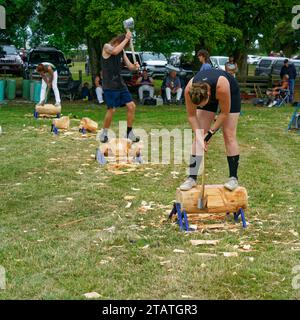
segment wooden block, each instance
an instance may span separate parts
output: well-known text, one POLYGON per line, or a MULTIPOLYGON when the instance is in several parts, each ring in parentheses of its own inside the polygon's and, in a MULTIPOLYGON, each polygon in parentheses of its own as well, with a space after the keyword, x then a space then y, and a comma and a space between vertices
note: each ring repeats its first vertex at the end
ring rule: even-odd
POLYGON ((58 119, 54 119, 52 122, 54 126, 55 124, 55 127, 59 129, 63 129, 65 130, 69 129, 70 121, 69 117, 68 116, 64 116, 58 119))
POLYGON ((177 189, 176 196, 176 202, 180 203, 182 210, 186 210, 187 213, 217 213, 236 212, 239 208, 247 209, 248 205, 248 199, 247 190, 243 187, 239 187, 233 191, 226 190, 223 185, 206 185, 205 188, 204 196, 207 200, 207 207, 203 209, 198 209, 198 201, 201 194, 201 186, 198 186, 188 191, 182 191, 179 189, 177 189))
POLYGON ((85 117, 86 118, 82 118, 80 122, 80 129, 84 129, 90 132, 96 132, 98 129, 98 123, 94 121, 89 118, 85 117))
POLYGON ((58 115, 56 114, 61 113, 61 107, 56 107, 55 105, 51 104, 46 104, 43 106, 36 106, 35 109, 39 114, 50 115, 58 115))

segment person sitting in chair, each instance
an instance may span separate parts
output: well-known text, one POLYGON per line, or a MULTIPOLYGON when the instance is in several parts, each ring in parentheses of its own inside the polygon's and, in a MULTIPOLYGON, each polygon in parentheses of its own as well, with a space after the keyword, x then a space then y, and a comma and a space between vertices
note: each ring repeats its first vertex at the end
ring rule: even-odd
POLYGON ((166 79, 166 87, 165 91, 167 100, 167 104, 170 104, 171 102, 171 95, 176 95, 176 103, 179 104, 180 104, 180 102, 182 94, 181 82, 178 76, 176 71, 172 70, 169 74, 166 79))
POLYGON ((280 94, 282 91, 283 90, 288 90, 289 88, 289 78, 288 74, 284 74, 283 77, 281 84, 281 86, 278 86, 271 89, 268 89, 266 93, 269 99, 268 100, 267 105, 268 107, 272 107, 277 103, 276 99, 280 94))
POLYGON ((152 77, 149 76, 147 71, 148 70, 144 69, 141 76, 138 79, 136 83, 141 86, 139 88, 138 90, 140 103, 141 102, 143 101, 144 93, 146 91, 150 92, 149 93, 149 95, 152 99, 154 96, 154 89, 153 84, 154 86, 154 81, 152 77))

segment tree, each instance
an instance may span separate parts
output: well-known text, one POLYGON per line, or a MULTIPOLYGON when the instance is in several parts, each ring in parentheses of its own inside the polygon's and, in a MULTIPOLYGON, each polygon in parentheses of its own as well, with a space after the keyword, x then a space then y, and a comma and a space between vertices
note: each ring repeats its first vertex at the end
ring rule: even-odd
POLYGON ((0 0, 0 5, 4 6, 6 10, 6 30, 0 30, 0 41, 5 42, 13 42, 17 46, 24 46, 28 38, 29 34, 27 27, 30 20, 35 14, 36 4, 37 6, 37 0, 5 0, 7 1, 0 0))

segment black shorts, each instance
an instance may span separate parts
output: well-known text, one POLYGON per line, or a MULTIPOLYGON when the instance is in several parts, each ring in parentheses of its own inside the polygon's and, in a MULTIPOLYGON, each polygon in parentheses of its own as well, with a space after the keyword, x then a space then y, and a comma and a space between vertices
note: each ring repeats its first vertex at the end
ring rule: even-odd
MULTIPOLYGON (((238 92, 231 95, 231 104, 230 113, 240 113, 241 111, 241 102, 240 93, 238 89, 238 92)), ((218 105, 216 104, 212 105, 208 104, 206 106, 202 107, 197 107, 197 109, 201 110, 205 110, 207 111, 216 113, 218 110, 218 105)))

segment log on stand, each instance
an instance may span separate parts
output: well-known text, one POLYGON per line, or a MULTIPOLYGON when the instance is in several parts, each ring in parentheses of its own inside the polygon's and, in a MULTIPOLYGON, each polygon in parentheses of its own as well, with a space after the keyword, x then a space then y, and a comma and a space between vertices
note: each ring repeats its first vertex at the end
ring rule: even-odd
POLYGON ((46 104, 42 106, 37 106, 36 105, 35 110, 41 117, 43 115, 48 116, 46 115, 53 116, 61 113, 61 107, 56 107, 55 105, 51 104, 46 104))
MULTIPOLYGON (((248 207, 248 199, 247 190, 243 187, 239 187, 233 191, 226 190, 223 185, 206 185, 205 188, 204 195, 206 206, 203 210, 198 208, 198 204, 201 193, 202 186, 197 186, 188 191, 182 191, 177 188, 176 197, 176 202, 170 215, 177 213, 178 217, 178 221, 181 229, 189 230, 189 224, 192 223, 202 228, 200 229, 214 229, 223 228, 223 225, 219 223, 212 225, 205 225, 201 222, 204 220, 212 221, 213 220, 222 220, 226 217, 224 215, 228 213, 233 213, 236 221, 240 215, 245 229, 246 223, 244 212, 248 207)), ((224 230, 231 227, 227 225, 224 225, 224 230)))
POLYGON ((218 213, 237 212, 240 208, 247 209, 248 205, 248 201, 247 190, 243 187, 239 187, 233 191, 226 190, 223 185, 206 185, 204 195, 207 201, 207 207, 203 209, 198 209, 198 201, 201 194, 201 186, 198 186, 188 191, 182 191, 179 189, 177 189, 176 198, 176 202, 181 205, 181 209, 186 211, 188 213, 218 213))

